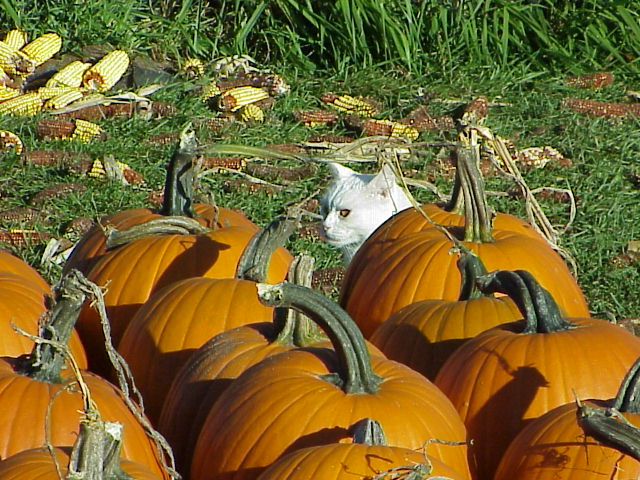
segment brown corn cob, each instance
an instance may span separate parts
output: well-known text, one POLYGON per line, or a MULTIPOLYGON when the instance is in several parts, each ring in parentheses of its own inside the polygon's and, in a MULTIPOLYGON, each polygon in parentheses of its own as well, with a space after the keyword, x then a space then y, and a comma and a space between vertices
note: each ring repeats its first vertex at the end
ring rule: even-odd
POLYGON ((305 151, 303 147, 295 143, 283 143, 281 144, 270 144, 265 147, 266 149, 290 153, 302 153, 305 151))
POLYGON ((23 156, 23 163, 42 166, 56 166, 67 165, 75 161, 83 160, 87 160, 89 159, 88 155, 79 153, 59 151, 60 150, 35 150, 26 152, 23 156))
POLYGON ((389 120, 369 119, 365 119, 360 128, 361 132, 366 136, 380 136, 399 137, 406 138, 410 140, 415 140, 418 138, 419 134, 418 130, 411 126, 389 120))
POLYGON ((354 138, 348 136, 340 135, 316 135, 318 136, 313 136, 306 140, 309 143, 350 143, 354 141, 354 138))
POLYGON ((555 190, 543 189, 539 191, 537 197, 559 203, 570 203, 571 197, 567 192, 555 190))
POLYGON ((326 125, 331 125, 335 123, 338 117, 337 113, 332 111, 320 109, 318 110, 294 110, 292 113, 296 121, 300 122, 304 125, 312 127, 326 125))
POLYGON ((422 105, 413 110, 399 122, 410 125, 419 131, 450 130, 455 128, 455 122, 451 116, 447 115, 432 116, 429 112, 426 106, 422 105))
POLYGON ((236 76, 232 78, 226 78, 216 82, 217 88, 221 94, 233 88, 247 86, 260 88, 264 88, 270 95, 277 96, 285 94, 291 89, 286 82, 280 75, 263 73, 248 72, 246 73, 240 73, 236 76))
POLYGON ((640 104, 636 103, 625 103, 607 102, 587 99, 573 98, 568 97, 562 100, 562 106, 576 112, 598 117, 609 118, 628 116, 640 116, 640 104))
POLYGON ((590 74, 576 75, 571 76, 566 79, 566 84, 573 87, 591 89, 598 89, 612 84, 614 80, 614 74, 607 72, 595 72, 590 74))
POLYGON ((45 118, 38 121, 36 129, 39 137, 44 139, 55 138, 70 138, 76 127, 74 122, 60 119, 45 118))
POLYGON ((200 157, 195 160, 201 165, 201 168, 206 169, 225 168, 235 170, 241 170, 245 167, 247 163, 245 158, 239 157, 200 157))
POLYGON ((0 222, 6 223, 9 222, 24 222, 29 223, 41 220, 45 218, 43 213, 39 210, 27 207, 16 207, 11 209, 0 211, 0 222))
POLYGON ((49 186, 32 196, 29 202, 30 205, 41 205, 51 200, 72 194, 73 193, 82 193, 88 188, 82 184, 71 182, 67 182, 65 183, 61 183, 49 186))
POLYGON ((479 96, 467 104, 462 106, 456 113, 463 122, 474 124, 481 124, 487 116, 489 103, 487 98, 483 96, 479 96))
POLYGON ((162 101, 153 101, 151 104, 151 109, 155 118, 161 118, 170 117, 176 115, 177 111, 176 106, 170 103, 162 101))
POLYGON ((246 168, 247 172, 251 175, 259 178, 268 180, 297 181, 311 177, 316 171, 316 165, 311 163, 306 164, 300 167, 282 167, 253 163, 249 163, 246 168))
POLYGON ((540 168, 544 167, 549 164, 553 164, 564 167, 570 167, 572 163, 571 159, 565 157, 555 148, 548 146, 541 147, 533 147, 522 149, 517 152, 516 161, 522 165, 523 169, 540 168))
POLYGON ((219 132, 226 126, 230 123, 232 119, 224 115, 219 115, 219 116, 206 119, 205 124, 206 128, 215 133, 219 132))
POLYGON ((9 230, 0 230, 0 243, 10 245, 14 247, 19 248, 31 245, 35 243, 40 243, 45 242, 54 237, 47 233, 33 230, 17 229, 11 229, 9 230))
POLYGON ((164 145, 175 142, 178 138, 178 133, 174 132, 164 133, 156 134, 151 136, 146 139, 146 143, 157 145, 164 145))
POLYGON ((344 279, 345 271, 345 267, 328 267, 330 268, 321 269, 314 271, 312 277, 312 288, 321 290, 327 293, 334 291, 338 291, 344 279))
POLYGON ((247 180, 225 180, 222 185, 225 192, 245 192, 253 194, 258 193, 272 194, 277 192, 278 190, 275 186, 267 184, 258 183, 247 180))

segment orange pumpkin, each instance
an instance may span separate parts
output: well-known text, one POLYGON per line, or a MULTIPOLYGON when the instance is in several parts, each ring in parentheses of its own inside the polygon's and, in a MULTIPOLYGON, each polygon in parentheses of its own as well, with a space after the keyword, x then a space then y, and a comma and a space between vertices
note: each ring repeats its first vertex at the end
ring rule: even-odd
POLYGON ((503 324, 481 333, 457 349, 442 367, 435 382, 454 404, 464 421, 473 444, 471 448, 473 461, 478 467, 478 478, 492 478, 500 458, 514 437, 530 422, 553 408, 573 400, 575 395, 581 398, 608 398, 614 395, 623 377, 640 354, 640 339, 623 329, 606 321, 592 318, 564 318, 551 297, 527 271, 497 271, 488 275, 478 283, 484 292, 498 291, 509 295, 520 308, 524 320, 503 324))
POLYGON ((22 259, 16 256, 8 251, 0 249, 0 271, 7 271, 18 275, 24 278, 34 286, 41 288, 45 292, 50 292, 50 286, 38 271, 22 259))
MULTIPOLYGON (((437 459, 420 451, 387 445, 382 430, 377 422, 365 418, 365 421, 357 422, 354 427, 353 443, 336 443, 306 448, 295 451, 277 460, 260 475, 257 480, 307 480, 311 479, 334 480, 373 479, 410 479, 412 475, 420 479, 444 479, 455 480, 464 478, 437 459), (373 430, 363 436, 361 429, 373 430)), ((427 443, 424 450, 428 450, 429 446, 427 443)))
MULTIPOLYGON (((42 446, 46 442, 58 446, 71 446, 76 441, 82 410, 85 405, 83 396, 76 385, 75 378, 61 368, 67 357, 54 344, 65 344, 84 298, 84 294, 78 294, 77 278, 70 273, 57 288, 57 303, 50 320, 51 324, 44 332, 54 333, 53 343, 38 343, 31 354, 25 357, 0 357, 0 458, 5 458, 21 451, 42 446)), ((122 399, 122 393, 105 380, 86 371, 82 376, 91 393, 91 397, 104 420, 120 422, 123 426, 122 457, 145 464, 156 474, 162 475, 164 471, 158 459, 158 451, 137 419, 122 399)))
POLYGON ((175 376, 194 351, 214 336, 226 330, 249 323, 269 321, 272 315, 272 309, 263 305, 258 299, 255 284, 260 281, 282 281, 286 275, 286 267, 290 256, 282 246, 293 231, 293 223, 284 218, 279 218, 255 235, 242 256, 236 278, 190 278, 172 283, 151 296, 129 321, 118 345, 118 351, 128 363, 137 385, 145 400, 146 411, 152 420, 157 420, 168 390, 175 376), (273 255, 274 261, 268 269, 268 260, 273 255))
MULTIPOLYGON (((191 467, 191 479, 252 479, 282 455, 301 448, 343 441, 349 437, 348 428, 363 417, 375 418, 382 426, 390 444, 410 448, 421 448, 426 439, 434 438, 456 442, 466 442, 466 432, 447 398, 423 376, 401 364, 376 356, 369 357, 362 335, 345 312, 329 299, 304 287, 285 283, 277 285, 259 285, 259 295, 268 305, 299 309, 321 326, 333 344, 334 350, 319 348, 294 349, 267 358, 245 371, 228 387, 209 411, 196 444, 191 467)), ((463 478, 470 478, 466 456, 466 444, 453 447, 434 443, 430 452, 449 466, 463 478)))
POLYGON ((462 254, 457 264, 462 276, 462 285, 459 298, 455 301, 439 300, 423 300, 408 305, 393 314, 375 330, 370 340, 389 358, 405 364, 433 380, 444 362, 463 343, 483 331, 500 324, 520 318, 520 312, 508 296, 495 297, 491 295, 485 295, 477 289, 475 282, 479 276, 487 273, 481 261, 474 255, 469 252, 462 254))
POLYGON ((640 399, 637 394, 640 383, 639 375, 640 365, 639 359, 629 371, 614 399, 576 401, 559 406, 533 421, 514 438, 501 460, 494 480, 595 480, 605 478, 640 478, 640 446, 637 441, 640 437, 640 399))
POLYGON ((340 302, 358 324, 368 339, 374 330, 393 313, 403 307, 419 300, 433 299, 456 300, 461 284, 461 277, 456 265, 458 257, 455 251, 457 245, 462 244, 458 249, 468 249, 477 255, 489 271, 500 269, 523 269, 531 272, 552 295, 564 313, 570 316, 588 316, 589 312, 583 293, 562 258, 546 243, 533 237, 491 227, 491 215, 484 201, 482 181, 473 158, 478 155, 476 147, 458 149, 458 167, 460 174, 470 179, 462 185, 465 189, 465 227, 450 227, 430 228, 396 238, 386 236, 384 225, 368 238, 355 255, 346 272, 340 294, 340 302))

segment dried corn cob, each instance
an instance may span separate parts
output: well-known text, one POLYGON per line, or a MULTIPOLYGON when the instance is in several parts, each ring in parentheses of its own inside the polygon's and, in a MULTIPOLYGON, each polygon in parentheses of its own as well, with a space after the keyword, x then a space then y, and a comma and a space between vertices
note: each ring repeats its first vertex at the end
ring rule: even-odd
POLYGON ((70 166, 76 162, 89 160, 88 154, 70 152, 66 152, 58 150, 32 150, 24 153, 22 161, 27 164, 42 166, 58 166, 65 165, 70 166))
POLYGON ((21 49, 27 42, 27 35, 24 31, 17 29, 11 29, 5 37, 4 42, 7 45, 14 51, 21 49))
POLYGON ((76 87, 80 87, 82 84, 84 74, 93 64, 80 61, 73 61, 62 68, 49 79, 46 84, 47 87, 57 87, 61 86, 76 87))
POLYGON ((47 33, 35 39, 31 42, 21 48, 20 52, 35 63, 35 67, 48 60, 60 51, 62 44, 62 40, 60 36, 55 33, 47 33))
POLYGON ((325 125, 331 125, 335 123, 338 117, 337 113, 329 110, 294 110, 292 113, 295 119, 299 122, 307 126, 313 127, 325 125))
POLYGON ((66 93, 70 91, 78 91, 78 89, 71 87, 63 86, 49 87, 45 86, 40 88, 35 92, 44 100, 47 100, 56 96, 66 93))
POLYGON ((47 241, 53 236, 44 232, 39 232, 35 230, 15 229, 11 229, 9 230, 0 230, 0 243, 8 244, 14 247, 22 247, 30 245, 34 243, 39 243, 47 241))
POLYGON ((69 195, 73 193, 81 193, 86 191, 87 187, 79 183, 71 182, 64 182, 47 187, 37 193, 31 197, 29 204, 34 205, 41 205, 51 200, 69 195))
MULTIPOLYGON (((143 179, 141 175, 133 170, 128 164, 121 162, 115 160, 114 165, 120 172, 127 183, 142 183, 143 179)), ((90 170, 86 175, 93 178, 110 177, 104 163, 100 160, 95 160, 90 170)))
POLYGON ((37 133, 39 137, 45 139, 66 138, 70 138, 75 129, 75 124, 71 121, 56 119, 44 118, 37 122, 37 133))
POLYGON ((77 139, 83 142, 87 142, 92 140, 97 137, 104 137, 104 132, 99 125, 94 123, 79 119, 75 119, 75 127, 70 139, 77 139))
POLYGON ((0 103, 0 114, 9 114, 21 116, 29 116, 34 115, 42 110, 43 104, 42 98, 35 92, 31 92, 12 98, 0 103))
POLYGON ((309 137, 307 140, 308 143, 350 143, 354 141, 354 138, 348 136, 342 135, 333 135, 327 134, 329 135, 320 135, 309 137))
POLYGON ((399 137, 414 140, 418 139, 419 134, 418 130, 411 126, 397 122, 388 120, 370 119, 360 120, 357 116, 350 115, 345 118, 345 122, 350 128, 354 128, 360 131, 366 136, 380 136, 399 137))
POLYGON ((114 50, 106 55, 84 73, 83 78, 83 83, 86 88, 99 91, 105 91, 110 89, 118 82, 129 66, 129 56, 124 50, 114 50))
POLYGON ((154 117, 159 118, 169 117, 174 115, 178 112, 176 106, 170 103, 161 101, 153 101, 151 104, 151 109, 154 115, 154 117))
POLYGON ((262 183, 253 182, 248 180, 225 180, 222 185, 225 192, 246 192, 252 194, 262 192, 260 193, 271 194, 275 193, 280 189, 276 186, 262 183))
POLYGON ((517 151, 516 160, 521 164, 524 169, 538 168, 542 168, 551 163, 564 167, 568 167, 572 165, 571 160, 563 156, 562 153, 553 147, 549 146, 545 146, 541 147, 530 147, 517 151))
POLYGON ((316 171, 316 164, 309 163, 299 167, 281 167, 269 165, 251 163, 247 165, 247 172, 251 175, 262 179, 266 179, 272 181, 298 181, 312 176, 316 171))
POLYGON ((82 98, 84 93, 78 89, 74 88, 65 92, 50 98, 45 102, 44 107, 45 109, 54 110, 64 107, 82 98))
POLYGON ((44 219, 44 214, 39 210, 27 207, 16 207, 11 209, 0 211, 0 222, 7 223, 18 223, 16 222, 29 223, 39 221, 44 219))
POLYGON ((243 86, 230 89, 219 96, 216 104, 216 108, 221 111, 228 111, 235 112, 244 106, 263 100, 269 97, 269 95, 264 89, 248 86, 243 86))
POLYGON ((238 117, 241 121, 246 122, 254 122, 259 123, 264 122, 264 113, 262 109, 258 106, 254 104, 245 105, 245 106, 238 110, 238 117))
POLYGON ((562 102, 562 106, 570 109, 576 112, 599 117, 607 118, 620 117, 629 115, 634 116, 640 116, 640 104, 634 103, 626 103, 606 102, 588 99, 572 98, 565 98, 562 102))
POLYGON ((579 88, 598 89, 613 83, 614 75, 608 72, 595 72, 590 74, 576 75, 571 76, 566 79, 567 85, 579 88))
POLYGON ((236 170, 241 170, 245 168, 247 164, 246 160, 241 157, 200 157, 195 160, 204 169, 211 169, 222 168, 236 170))
POLYGON ((188 59, 185 63, 182 68, 182 72, 189 77, 193 78, 197 78, 201 77, 204 73, 204 65, 201 60, 196 58, 191 58, 193 59, 188 59))
POLYGON ((215 81, 213 81, 206 84, 202 89, 201 97, 202 101, 206 101, 221 94, 222 92, 218 85, 215 81))
POLYGON ((21 140, 15 133, 5 130, 0 130, 0 151, 13 150, 16 154, 20 155, 23 151, 23 144, 21 140))
POLYGON ((332 93, 326 93, 321 96, 321 101, 328 104, 341 111, 361 116, 373 116, 377 113, 377 109, 373 103, 360 98, 355 97, 348 95, 339 95, 332 93))
POLYGON ((306 150, 298 144, 294 143, 281 143, 279 144, 269 144, 265 146, 265 148, 282 152, 291 153, 302 153, 306 150))
POLYGON ((175 142, 178 138, 178 134, 175 132, 170 132, 168 133, 163 133, 150 136, 146 139, 146 143, 154 145, 164 145, 175 142))
POLYGON ((0 84, 0 102, 13 98, 20 96, 22 93, 19 89, 15 88, 13 88, 0 84))
POLYGON ((206 119, 205 122, 205 126, 210 130, 215 133, 220 131, 231 122, 232 119, 223 115, 215 117, 206 119))
POLYGON ((18 63, 22 61, 20 56, 17 53, 17 49, 14 49, 13 47, 2 41, 0 41, 0 68, 5 72, 10 75, 14 75, 18 73, 18 63))
POLYGON ((220 91, 224 92, 230 89, 243 86, 249 86, 263 88, 271 95, 278 96, 285 94, 291 89, 287 83, 280 75, 274 74, 248 72, 250 73, 240 73, 233 78, 227 78, 223 80, 218 80, 216 84, 220 91))

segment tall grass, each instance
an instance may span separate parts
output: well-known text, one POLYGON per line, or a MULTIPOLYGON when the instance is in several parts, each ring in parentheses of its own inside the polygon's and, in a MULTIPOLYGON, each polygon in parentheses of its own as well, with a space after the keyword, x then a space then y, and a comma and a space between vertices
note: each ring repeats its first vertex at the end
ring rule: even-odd
POLYGON ((316 67, 337 68, 346 65, 368 66, 379 64, 393 64, 405 70, 423 74, 435 65, 443 69, 462 64, 489 65, 508 65, 519 62, 527 62, 536 68, 571 70, 611 68, 637 72, 640 53, 640 14, 631 2, 610 0, 336 0, 125 0, 114 2, 95 0, 21 0, 12 4, 5 0, 0 0, 0 17, 6 27, 14 24, 26 29, 47 25, 78 44, 101 42, 118 43, 125 47, 162 52, 173 56, 198 55, 211 58, 231 54, 249 54, 267 61, 290 63, 308 70, 316 67))

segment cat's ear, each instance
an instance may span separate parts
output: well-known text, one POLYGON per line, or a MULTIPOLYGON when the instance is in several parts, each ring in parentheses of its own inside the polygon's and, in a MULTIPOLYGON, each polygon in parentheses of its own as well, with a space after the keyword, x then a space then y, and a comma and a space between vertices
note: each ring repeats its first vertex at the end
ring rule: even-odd
POLYGON ((390 192, 396 184, 396 178, 394 173, 392 167, 387 164, 384 164, 379 172, 372 178, 367 187, 367 188, 376 193, 385 197, 390 195, 390 192))
POLYGON ((350 168, 335 162, 330 162, 332 163, 327 163, 332 176, 335 179, 343 179, 351 176, 357 173, 350 168))

